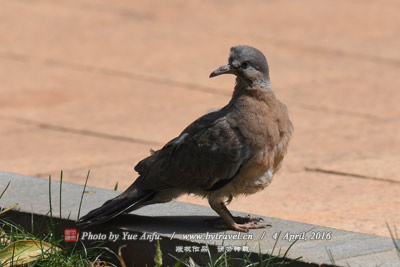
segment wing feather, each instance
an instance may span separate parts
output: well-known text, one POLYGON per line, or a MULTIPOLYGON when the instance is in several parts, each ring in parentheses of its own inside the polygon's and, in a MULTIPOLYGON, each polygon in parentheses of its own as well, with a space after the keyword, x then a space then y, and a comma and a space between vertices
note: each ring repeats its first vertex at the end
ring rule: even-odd
POLYGON ((181 135, 167 143, 162 149, 157 151, 152 155, 139 162, 135 169, 141 176, 141 182, 145 189, 160 190, 173 187, 184 187, 188 190, 200 187, 204 190, 208 190, 220 181, 232 178, 237 172, 241 166, 248 158, 250 154, 238 129, 231 126, 224 116, 223 112, 219 111, 205 115, 193 123, 182 132, 181 135))

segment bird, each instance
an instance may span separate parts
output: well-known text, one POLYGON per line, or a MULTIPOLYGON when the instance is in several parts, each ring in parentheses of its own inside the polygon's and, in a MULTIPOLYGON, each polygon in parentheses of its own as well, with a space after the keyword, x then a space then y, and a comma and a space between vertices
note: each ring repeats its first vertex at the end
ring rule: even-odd
POLYGON ((103 223, 121 214, 130 212, 151 204, 168 202, 184 194, 192 194, 207 198, 210 206, 220 217, 210 224, 218 228, 222 222, 226 229, 242 232, 267 227, 261 223, 262 218, 233 216, 226 206, 234 197, 250 195, 262 190, 270 184, 274 175, 280 168, 294 130, 293 125, 289 118, 287 107, 276 98, 270 84, 269 68, 266 57, 259 49, 245 45, 231 47, 228 63, 213 71, 209 76, 210 78, 225 74, 232 74, 236 76, 236 82, 230 102, 220 109, 202 116, 185 128, 180 135, 170 141, 159 150, 151 151, 151 155, 140 161, 134 169, 140 175, 125 191, 79 219, 77 224, 81 226, 103 223))

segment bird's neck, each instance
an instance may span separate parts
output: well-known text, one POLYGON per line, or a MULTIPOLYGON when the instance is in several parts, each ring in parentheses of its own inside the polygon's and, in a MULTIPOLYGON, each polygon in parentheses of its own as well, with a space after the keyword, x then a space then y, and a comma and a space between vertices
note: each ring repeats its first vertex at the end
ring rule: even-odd
POLYGON ((269 78, 250 81, 237 77, 236 80, 236 85, 234 90, 232 99, 234 99, 245 95, 257 98, 258 99, 263 100, 268 96, 274 96, 274 94, 271 88, 269 78))

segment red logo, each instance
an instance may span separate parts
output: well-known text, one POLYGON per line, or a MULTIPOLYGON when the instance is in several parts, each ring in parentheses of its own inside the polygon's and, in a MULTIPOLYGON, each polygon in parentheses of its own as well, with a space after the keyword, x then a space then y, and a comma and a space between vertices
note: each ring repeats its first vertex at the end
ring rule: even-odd
POLYGON ((77 240, 78 230, 75 228, 68 228, 64 229, 64 241, 67 242, 77 242, 77 240))

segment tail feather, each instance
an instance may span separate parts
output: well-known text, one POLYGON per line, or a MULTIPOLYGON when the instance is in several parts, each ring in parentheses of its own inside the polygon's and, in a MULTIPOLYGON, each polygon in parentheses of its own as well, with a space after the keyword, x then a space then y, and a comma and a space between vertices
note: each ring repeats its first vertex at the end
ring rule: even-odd
POLYGON ((147 201, 153 198, 156 192, 152 191, 143 192, 139 195, 135 189, 135 194, 132 195, 132 191, 128 192, 129 188, 127 191, 116 197, 105 202, 102 206, 91 211, 86 215, 79 219, 77 223, 78 226, 88 226, 94 224, 99 224, 107 221, 112 219, 121 214, 127 212, 134 210, 140 207, 143 202, 147 201))

